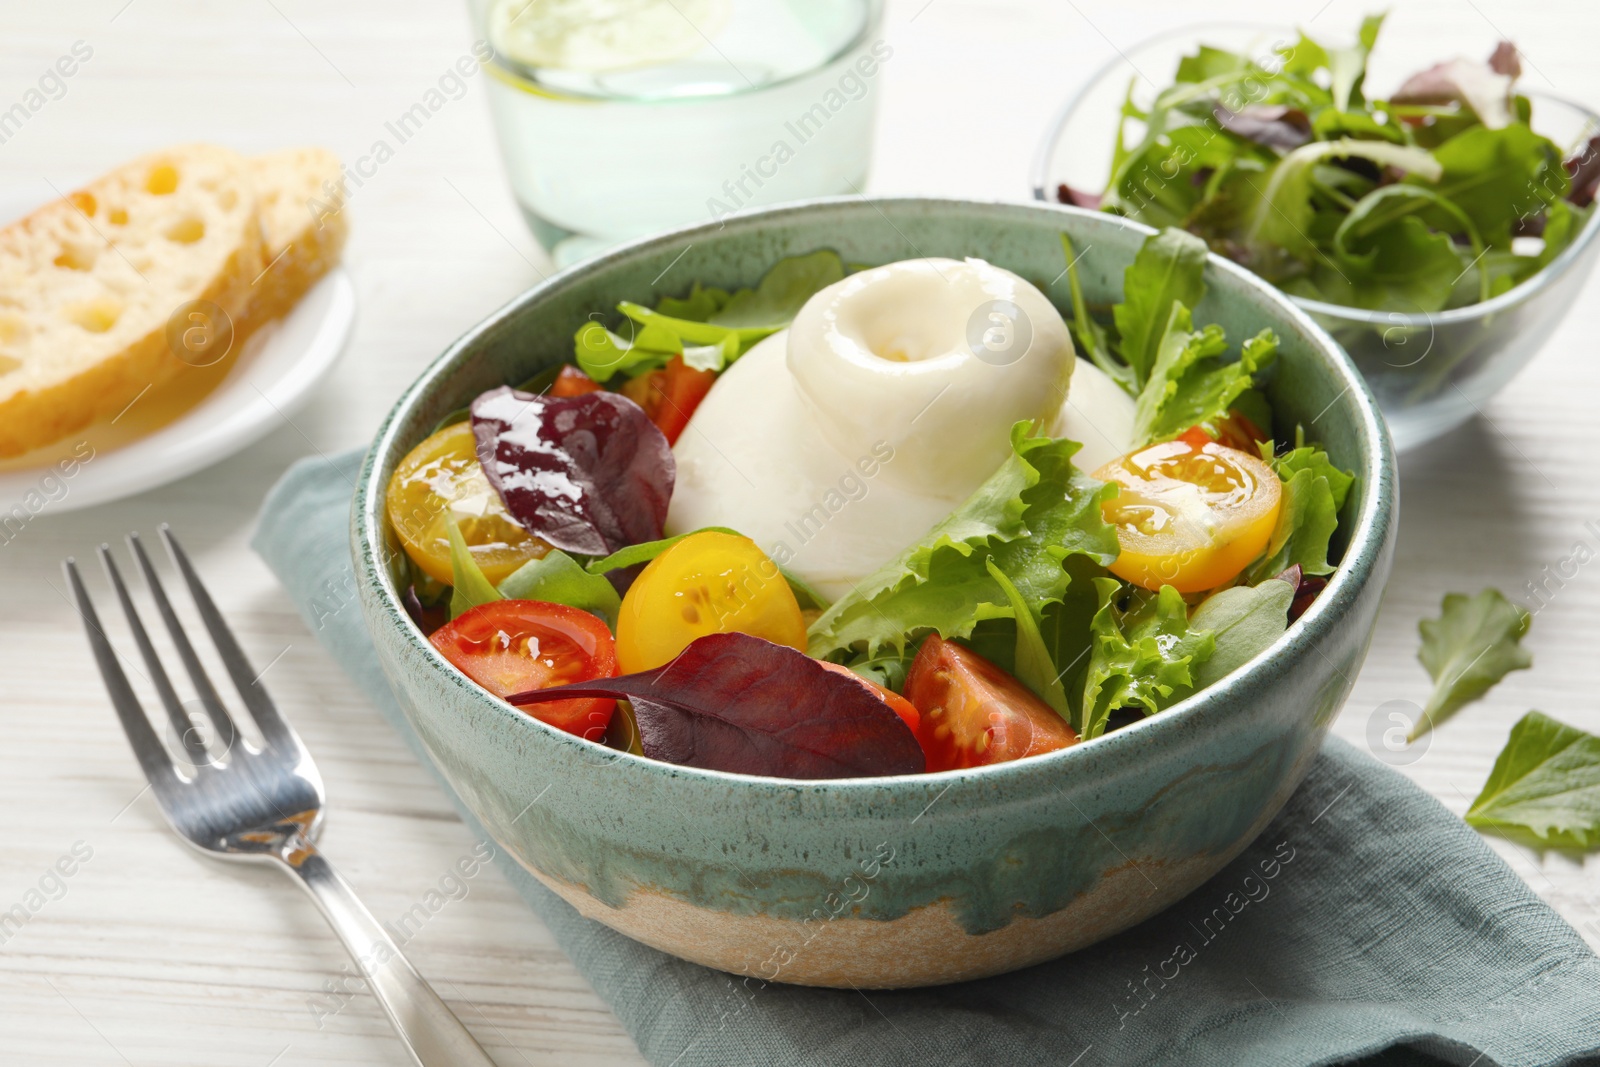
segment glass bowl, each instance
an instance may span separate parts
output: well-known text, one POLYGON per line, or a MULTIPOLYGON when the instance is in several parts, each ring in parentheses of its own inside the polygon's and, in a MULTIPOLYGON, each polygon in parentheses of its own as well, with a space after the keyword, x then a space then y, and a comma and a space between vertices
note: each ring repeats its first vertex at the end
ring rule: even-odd
MULTIPOLYGON (((1578 235, 1549 265, 1520 285, 1488 301, 1438 312, 1370 311, 1298 297, 1290 298, 1339 341, 1370 385, 1389 424, 1397 450, 1404 451, 1447 432, 1480 411, 1481 405, 1532 360, 1573 304, 1596 259, 1600 211, 1592 210, 1578 235)), ((1203 23, 1161 34, 1123 53, 1097 71, 1058 111, 1036 155, 1032 178, 1035 198, 1055 203, 1059 184, 1096 194, 1106 186, 1122 103, 1132 81, 1135 102, 1144 107, 1170 81, 1179 59, 1202 42, 1262 59, 1298 38, 1292 28, 1234 23, 1203 23)), ((1552 95, 1524 90, 1533 102, 1533 125, 1568 154, 1600 129, 1600 115, 1586 107, 1552 95)), ((1375 55, 1380 59, 1393 42, 1380 39, 1375 55)), ((1427 60, 1446 58, 1418 49, 1427 60)))

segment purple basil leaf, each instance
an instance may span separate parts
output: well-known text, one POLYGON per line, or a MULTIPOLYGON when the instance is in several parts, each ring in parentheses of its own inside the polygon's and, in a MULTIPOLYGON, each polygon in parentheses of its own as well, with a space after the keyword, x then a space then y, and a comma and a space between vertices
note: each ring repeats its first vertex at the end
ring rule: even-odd
POLYGON ((1222 127, 1239 136, 1254 143, 1287 151, 1304 145, 1312 139, 1311 122, 1304 111, 1283 105, 1246 105, 1238 111, 1233 111, 1219 104, 1213 108, 1214 117, 1222 127))
POLYGON ((1295 564, 1272 579, 1284 581, 1296 590, 1288 612, 1288 621, 1292 623, 1305 613, 1327 585, 1327 578, 1320 576, 1305 575, 1299 564, 1295 564))
POLYGON ((632 544, 660 539, 675 478, 675 461, 665 437, 638 405, 617 393, 601 391, 568 398, 535 395, 503 386, 482 394, 470 405, 479 461, 516 521, 555 547, 571 553, 605 555, 632 544))
POLYGON ((701 636, 667 666, 632 674, 511 695, 510 703, 521 705, 578 697, 627 699, 632 703, 644 755, 661 761, 735 773, 803 779, 821 779, 920 773, 925 769, 924 756, 914 735, 896 713, 860 681, 827 669, 800 651, 746 634, 730 633, 701 636))

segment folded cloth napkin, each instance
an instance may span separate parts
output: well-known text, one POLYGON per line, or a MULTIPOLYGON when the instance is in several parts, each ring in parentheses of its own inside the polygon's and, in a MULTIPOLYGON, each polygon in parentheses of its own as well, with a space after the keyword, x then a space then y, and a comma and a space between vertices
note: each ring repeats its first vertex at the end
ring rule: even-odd
MULTIPOLYGON (((1388 1064, 1448 1063, 1466 1067, 1600 1063, 1600 958, 1467 827, 1402 776, 1341 742, 1329 740, 1306 781, 1257 842, 1192 896, 1133 930, 1060 960, 989 980, 893 993, 751 985, 645 947, 583 917, 501 853, 501 868, 655 1065, 862 1065, 998 1064, 1131 1065, 1307 1065, 1353 1061, 1388 1064)), ((279 577, 313 631, 432 769, 385 682, 355 600, 347 521, 360 454, 301 461, 268 496, 252 545, 279 577)), ((452 793, 464 821, 480 837, 485 831, 452 793)))

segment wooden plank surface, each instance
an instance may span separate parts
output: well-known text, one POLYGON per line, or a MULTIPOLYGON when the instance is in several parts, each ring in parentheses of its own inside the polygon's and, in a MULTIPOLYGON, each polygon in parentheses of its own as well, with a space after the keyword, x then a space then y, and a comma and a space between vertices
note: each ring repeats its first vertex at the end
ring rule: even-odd
MULTIPOLYGON (((354 233, 347 257, 359 291, 359 323, 344 361, 316 398, 260 444, 184 481, 125 502, 67 514, 46 510, 0 550, 0 806, 8 813, 0 857, 0 910, 42 885, 50 900, 0 951, 0 1062, 38 1064, 350 1065, 399 1063, 399 1050, 376 1006, 362 996, 327 1018, 314 1005, 346 960, 311 906, 276 872, 221 864, 186 849, 164 826, 117 728, 59 579, 58 559, 167 520, 179 531, 277 698, 315 753, 333 800, 325 847, 380 919, 407 911, 475 844, 429 779, 312 638, 247 543, 263 493, 292 460, 365 442, 397 394, 453 337, 550 268, 520 222, 502 176, 479 80, 399 150, 353 202, 354 233), (90 856, 57 885, 45 873, 76 847, 90 856)), ((463 5, 263 0, 224 5, 173 0, 0 2, 0 109, 11 105, 78 39, 93 46, 93 58, 0 148, 0 190, 48 192, 155 146, 201 138, 255 151, 312 140, 355 158, 472 43, 463 5)), ((1496 585, 1514 596, 1581 540, 1600 546, 1584 523, 1600 519, 1594 443, 1600 394, 1592 283, 1540 359, 1464 428, 1403 462, 1403 533, 1371 655, 1335 732, 1364 746, 1374 712, 1389 699, 1424 700, 1429 682, 1415 659, 1417 618, 1434 613, 1444 592, 1496 585)), ((889 4, 880 132, 870 190, 1022 199, 1034 147, 1059 99, 1099 64, 1152 31, 1193 21, 1193 6, 1179 2, 898 0, 889 4)), ((501 1064, 638 1064, 632 1042, 499 876, 487 870, 429 920, 407 949, 501 1064)), ((1536 661, 1440 732, 1406 772, 1457 813, 1475 796, 1512 722, 1531 706, 1600 731, 1600 562, 1582 568, 1539 614, 1528 642, 1536 661)), ((1379 69, 1391 75, 1439 56, 1484 53, 1503 30, 1523 47, 1530 84, 1600 101, 1592 44, 1600 19, 1591 3, 1401 0, 1390 27, 1399 46, 1379 69)), ((1600 898, 1579 860, 1495 844, 1538 893, 1600 946, 1600 898)), ((1213 17, 1293 19, 1333 31, 1351 28, 1364 10, 1353 0, 1210 4, 1213 17)))

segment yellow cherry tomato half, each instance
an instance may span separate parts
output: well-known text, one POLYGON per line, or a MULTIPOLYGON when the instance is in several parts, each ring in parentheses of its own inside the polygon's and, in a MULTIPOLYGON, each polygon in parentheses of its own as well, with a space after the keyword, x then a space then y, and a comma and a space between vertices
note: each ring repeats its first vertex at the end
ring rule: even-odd
POLYGON ((1276 524, 1281 501, 1280 479, 1260 458, 1194 434, 1134 451, 1100 468, 1093 477, 1119 485, 1119 495, 1103 504, 1103 518, 1117 529, 1121 553, 1109 570, 1125 580, 1153 591, 1167 584, 1184 593, 1209 590, 1233 578, 1264 552, 1276 524))
POLYGON ((389 482, 385 500, 388 518, 409 557, 429 576, 448 585, 452 582, 451 556, 448 532, 449 519, 454 518, 475 561, 491 583, 497 584, 526 562, 545 556, 550 547, 514 520, 478 462, 474 435, 468 421, 442 428, 415 447, 399 464, 389 482))
POLYGON ((807 631, 797 600, 776 564, 748 537, 706 530, 686 537, 654 559, 631 585, 622 602, 616 629, 618 667, 624 675, 668 664, 693 641, 709 634, 735 632, 756 636, 804 651, 807 631))

